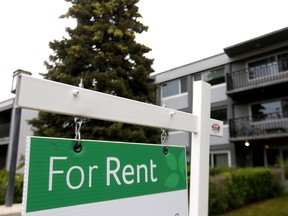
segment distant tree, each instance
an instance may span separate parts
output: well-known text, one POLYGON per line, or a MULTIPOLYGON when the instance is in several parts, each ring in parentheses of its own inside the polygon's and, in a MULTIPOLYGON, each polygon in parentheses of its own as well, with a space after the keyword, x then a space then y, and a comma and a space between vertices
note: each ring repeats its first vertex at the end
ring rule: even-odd
MULTIPOLYGON (((75 28, 66 28, 69 37, 61 40, 55 40, 49 43, 49 47, 53 50, 53 54, 49 56, 49 61, 44 62, 48 72, 42 75, 46 79, 52 80, 77 86, 82 78, 84 87, 90 89, 131 99, 149 103, 155 103, 155 88, 148 79, 148 75, 153 71, 152 67, 153 61, 144 55, 152 50, 145 45, 135 42, 136 35, 148 30, 148 27, 142 24, 138 19, 142 17, 138 11, 137 4, 139 0, 65 0, 72 4, 67 13, 61 16, 61 18, 72 18, 76 19, 77 24, 75 28)), ((89 139, 103 139, 142 142, 157 142, 159 138, 159 134, 155 134, 155 129, 129 125, 115 122, 108 122, 88 119, 82 126, 81 130, 82 138, 89 139)), ((28 122, 33 126, 35 135, 59 137, 70 137, 74 135, 73 129, 75 124, 72 117, 55 114, 40 112, 38 117, 28 122)))

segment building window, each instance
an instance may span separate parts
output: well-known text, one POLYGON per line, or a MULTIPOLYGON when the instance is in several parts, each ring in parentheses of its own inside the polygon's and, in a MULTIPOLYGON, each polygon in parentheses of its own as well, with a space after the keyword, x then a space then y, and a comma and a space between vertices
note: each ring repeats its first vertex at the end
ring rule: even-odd
POLYGON ((211 84, 211 85, 215 85, 223 83, 225 83, 225 80, 224 67, 220 68, 218 68, 213 70, 207 71, 200 73, 194 75, 194 81, 202 80, 211 84))
POLYGON ((8 144, 4 145, 0 145, 0 170, 5 169, 6 165, 7 156, 8 150, 8 144))
POLYGON ((168 97, 176 95, 187 92, 187 77, 179 79, 170 81, 163 84, 162 85, 161 87, 162 91, 162 98, 168 97))
POLYGON ((285 54, 281 54, 277 56, 278 62, 279 72, 284 72, 288 70, 288 53, 283 53, 285 54))
POLYGON ((258 78, 260 77, 267 76, 271 75, 275 73, 275 58, 274 56, 272 57, 267 58, 252 62, 248 64, 249 70, 249 78, 252 79, 258 78))
POLYGON ((227 119, 227 109, 226 107, 224 108, 219 108, 211 110, 211 118, 216 119, 224 122, 223 123, 223 124, 227 124, 228 120, 227 119))
POLYGON ((224 70, 224 66, 223 68, 220 68, 213 70, 205 72, 202 74, 203 78, 203 80, 211 84, 212 85, 220 84, 225 82, 224 70))
POLYGON ((255 61, 248 63, 249 73, 249 77, 250 79, 254 79, 262 77, 275 75, 281 72, 286 72, 288 69, 288 53, 284 53, 268 57, 255 61))
POLYGON ((231 166, 230 158, 230 154, 229 151, 223 151, 219 152, 211 152, 210 155, 210 166, 212 167, 227 166, 231 166))
POLYGON ((266 102, 254 104, 251 105, 251 109, 253 120, 256 121, 271 119, 286 117, 288 117, 288 99, 281 99, 283 100, 279 100, 266 102))

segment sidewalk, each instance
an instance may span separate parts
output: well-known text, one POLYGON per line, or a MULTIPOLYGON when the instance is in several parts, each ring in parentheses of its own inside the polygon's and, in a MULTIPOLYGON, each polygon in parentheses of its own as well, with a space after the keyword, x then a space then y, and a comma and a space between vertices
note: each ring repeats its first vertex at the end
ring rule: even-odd
POLYGON ((21 214, 22 208, 22 204, 20 203, 16 203, 18 204, 14 204, 10 207, 6 207, 5 205, 1 205, 0 208, 0 216, 20 216, 21 214))

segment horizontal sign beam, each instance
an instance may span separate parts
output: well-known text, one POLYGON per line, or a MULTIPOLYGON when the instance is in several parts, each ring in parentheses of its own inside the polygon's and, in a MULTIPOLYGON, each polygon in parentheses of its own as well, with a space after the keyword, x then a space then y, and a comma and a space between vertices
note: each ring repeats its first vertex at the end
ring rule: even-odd
POLYGON ((27 76, 21 76, 19 82, 19 87, 17 90, 18 97, 16 102, 19 107, 49 112, 76 116, 80 116, 95 119, 127 123, 146 126, 157 127, 161 127, 169 129, 181 130, 193 132, 197 132, 197 119, 195 116, 188 113, 176 111, 146 103, 139 102, 115 96, 73 86, 47 80, 43 79, 38 79, 27 76))
MULTIPOLYGON (((133 124, 138 125, 184 131, 196 133, 198 132, 198 128, 197 117, 191 113, 183 112, 146 103, 136 101, 78 87, 65 84, 44 79, 39 79, 23 75, 19 76, 17 92, 16 105, 21 108, 32 109, 42 111, 62 114, 74 116, 79 116, 96 119, 133 124)), ((211 119, 211 128, 210 135, 222 136, 222 122, 211 119), (212 129, 212 125, 219 125, 219 131, 212 129)))

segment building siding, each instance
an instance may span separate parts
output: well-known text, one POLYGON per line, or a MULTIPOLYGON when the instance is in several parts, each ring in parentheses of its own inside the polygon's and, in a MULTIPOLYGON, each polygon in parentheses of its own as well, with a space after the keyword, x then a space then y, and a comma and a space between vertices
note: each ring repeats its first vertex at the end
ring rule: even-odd
MULTIPOLYGON (((158 104, 165 102, 166 107, 192 112, 193 80, 200 77, 205 72, 224 66, 225 76, 225 83, 211 86, 211 104, 212 110, 218 107, 227 107, 227 114, 228 124, 224 126, 224 133, 223 137, 211 137, 210 142, 211 152, 229 152, 229 165, 234 166, 254 166, 262 165, 266 166, 273 165, 273 161, 271 158, 278 156, 283 159, 288 159, 288 124, 285 119, 286 113, 279 113, 282 119, 256 124, 252 118, 251 105, 267 101, 288 100, 288 93, 285 86, 288 86, 288 27, 280 30, 225 48, 223 53, 165 71, 151 74, 151 76, 154 80, 154 84, 158 86, 158 104), (184 77, 189 78, 187 95, 178 95, 174 97, 161 99, 161 84, 173 80, 184 77), (270 81, 271 77, 264 77, 265 74, 272 73, 271 69, 267 65, 255 66, 254 71, 249 68, 249 63, 266 58, 275 56, 274 69, 276 72, 280 66, 286 68, 287 65, 287 74, 280 71, 274 75, 280 77, 270 81), (248 131, 245 136, 233 138, 235 130, 243 130, 234 128, 245 123, 248 131), (277 63, 277 55, 287 52, 287 64, 286 60, 277 63), (255 125, 261 126, 263 135, 258 135, 255 131, 255 125), (228 85, 232 85, 235 90, 232 91, 228 89, 228 85), (247 82, 246 86, 242 87, 243 84, 238 81, 247 82), (239 71, 238 77, 232 75, 239 71), (260 76, 260 73, 264 73, 258 78, 253 76, 260 76), (283 122, 280 124, 275 124, 278 122, 283 122)), ((169 138, 171 142, 186 146, 190 149, 190 139, 188 134, 177 133, 173 132, 169 138)))

